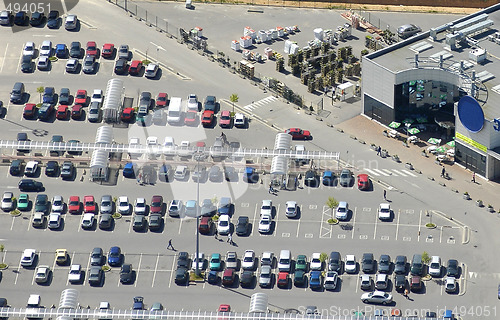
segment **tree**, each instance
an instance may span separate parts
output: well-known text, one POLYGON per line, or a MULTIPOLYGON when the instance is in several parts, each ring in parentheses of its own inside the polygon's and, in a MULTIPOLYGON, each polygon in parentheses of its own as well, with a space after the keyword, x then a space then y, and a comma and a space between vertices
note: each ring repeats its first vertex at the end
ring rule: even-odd
POLYGON ((424 264, 428 264, 429 263, 431 259, 428 253, 429 252, 424 251, 422 254, 422 262, 423 260, 424 264))
POLYGON ((332 217, 333 215, 333 211, 338 205, 338 201, 333 197, 328 197, 328 199, 326 203, 326 204, 332 211, 332 217))
POLYGON ((232 113, 233 112, 234 114, 234 103, 238 102, 239 98, 237 94, 233 93, 229 98, 232 103, 233 109, 232 113))
POLYGON ((37 88, 37 93, 41 94, 40 95, 40 104, 42 101, 42 95, 44 92, 44 88, 45 87, 41 86, 37 88))

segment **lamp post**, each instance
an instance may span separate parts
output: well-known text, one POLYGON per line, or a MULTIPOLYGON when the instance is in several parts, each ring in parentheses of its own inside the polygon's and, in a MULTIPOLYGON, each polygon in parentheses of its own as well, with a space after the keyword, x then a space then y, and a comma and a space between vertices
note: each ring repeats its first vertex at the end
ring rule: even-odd
MULTIPOLYGON (((200 185, 199 183, 200 179, 198 177, 197 182, 197 186, 196 207, 196 222, 197 220, 196 229, 196 265, 195 274, 198 278, 200 276, 201 272, 199 268, 199 222, 200 222, 199 218, 200 214, 199 197, 199 189, 200 185)), ((201 151, 197 150, 197 156, 196 158, 197 162, 197 166, 199 169, 200 152, 201 151)))

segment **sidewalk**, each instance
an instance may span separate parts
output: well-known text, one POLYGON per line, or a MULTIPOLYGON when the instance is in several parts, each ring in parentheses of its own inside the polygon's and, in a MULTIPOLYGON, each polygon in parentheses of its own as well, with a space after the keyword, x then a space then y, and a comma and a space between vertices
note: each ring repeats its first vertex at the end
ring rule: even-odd
MULTIPOLYGON (((435 163, 435 156, 429 153, 427 158, 422 155, 422 150, 425 150, 430 144, 424 143, 420 146, 411 144, 407 147, 404 147, 402 141, 392 138, 383 135, 383 131, 387 129, 376 122, 369 119, 361 115, 359 115, 336 126, 339 129, 344 130, 345 134, 355 136, 357 140, 364 140, 368 149, 372 143, 388 151, 389 155, 397 154, 401 161, 401 166, 408 162, 412 164, 415 169, 421 171, 422 176, 432 179, 437 183, 444 183, 446 188, 459 191, 457 195, 461 198, 464 192, 468 192, 473 202, 479 199, 483 201, 484 206, 492 205, 498 212, 500 208, 500 200, 498 196, 500 193, 500 185, 496 182, 487 180, 477 175, 475 176, 476 183, 471 182, 472 172, 456 164, 444 163, 444 166, 451 179, 447 180, 441 177, 441 173, 442 167, 435 163)), ((386 161, 392 161, 389 157, 386 161)), ((484 207, 480 210, 486 210, 484 207)))

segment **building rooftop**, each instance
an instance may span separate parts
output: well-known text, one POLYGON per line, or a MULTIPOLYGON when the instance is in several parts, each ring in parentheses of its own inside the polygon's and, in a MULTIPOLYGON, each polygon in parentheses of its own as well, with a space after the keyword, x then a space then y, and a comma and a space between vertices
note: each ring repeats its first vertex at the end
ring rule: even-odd
POLYGON ((482 107, 486 118, 491 119, 500 117, 500 108, 497 107, 500 103, 500 4, 436 27, 386 48, 365 56, 374 62, 395 73, 415 67, 415 55, 418 54, 419 68, 439 68, 440 56, 443 56, 442 68, 458 74, 460 70, 460 64, 463 63, 464 70, 463 72, 466 77, 471 77, 473 70, 479 83, 477 99, 482 107), (452 50, 447 39, 453 36, 453 28, 458 28, 455 34, 460 33, 459 37, 465 41, 456 41, 456 47, 452 50), (486 58, 483 62, 477 63, 471 57, 471 51, 481 54, 481 49, 486 50, 486 58))

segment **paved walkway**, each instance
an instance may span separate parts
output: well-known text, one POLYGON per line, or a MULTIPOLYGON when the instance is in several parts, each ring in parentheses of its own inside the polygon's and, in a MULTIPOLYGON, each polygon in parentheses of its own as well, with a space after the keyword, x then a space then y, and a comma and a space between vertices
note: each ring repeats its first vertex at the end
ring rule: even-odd
POLYGON ((457 190, 461 196, 464 192, 468 192, 473 201, 481 199, 486 207, 490 203, 498 212, 500 208, 500 185, 496 182, 487 180, 476 175, 474 184, 471 180, 472 176, 472 172, 457 164, 447 163, 444 164, 445 169, 451 178, 451 180, 447 180, 441 177, 441 173, 442 167, 435 162, 436 157, 430 154, 426 157, 422 156, 422 150, 426 149, 430 144, 423 142, 420 146, 411 144, 405 148, 402 141, 392 138, 384 136, 383 132, 386 128, 362 115, 359 115, 336 126, 341 129, 347 134, 355 136, 359 140, 364 140, 368 146, 374 144, 388 151, 389 155, 397 154, 401 160, 402 166, 409 161, 416 170, 420 170, 423 176, 434 179, 435 183, 444 183, 446 188, 457 190))

